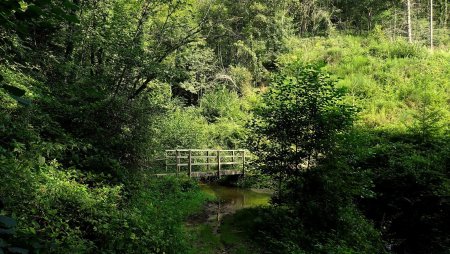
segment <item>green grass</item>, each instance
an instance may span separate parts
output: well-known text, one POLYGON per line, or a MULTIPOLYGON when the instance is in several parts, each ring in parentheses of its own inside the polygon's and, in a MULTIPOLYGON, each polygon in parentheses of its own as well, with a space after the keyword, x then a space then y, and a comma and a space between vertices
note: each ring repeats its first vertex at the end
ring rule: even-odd
MULTIPOLYGON (((203 224, 190 228, 189 231, 191 235, 192 248, 190 253, 195 254, 230 253, 228 254, 242 254, 261 253, 261 250, 250 239, 246 231, 241 228, 242 222, 247 221, 252 222, 254 218, 250 217, 244 218, 240 215, 236 217, 233 215, 229 215, 224 217, 221 225, 216 234, 214 231, 214 227, 208 224, 203 224)), ((244 213, 245 215, 251 216, 251 214, 244 213)))
POLYGON ((190 253, 195 254, 201 254, 220 253, 224 248, 219 236, 213 233, 213 229, 214 230, 212 226, 207 224, 203 224, 198 226, 197 226, 190 229, 191 238, 192 244, 192 248, 190 253))
MULTIPOLYGON (((243 254, 257 253, 261 253, 257 246, 252 243, 248 235, 244 230, 240 228, 236 222, 236 217, 230 216, 224 217, 223 223, 220 228, 221 233, 220 236, 221 242, 227 247, 228 253, 243 254)), ((252 221, 251 217, 243 219, 247 220, 252 221)))
POLYGON ((379 129, 391 129, 406 130, 412 123, 412 117, 419 109, 425 100, 429 100, 430 107, 439 110, 442 116, 441 121, 447 124, 450 120, 450 53, 444 49, 439 49, 431 53, 427 48, 416 45, 411 45, 403 41, 389 41, 381 35, 366 37, 345 36, 341 35, 331 38, 321 38, 291 39, 289 52, 279 56, 279 62, 281 66, 297 61, 317 63, 327 63, 323 68, 338 80, 338 85, 347 91, 347 100, 353 104, 361 108, 360 117, 360 124, 379 129))

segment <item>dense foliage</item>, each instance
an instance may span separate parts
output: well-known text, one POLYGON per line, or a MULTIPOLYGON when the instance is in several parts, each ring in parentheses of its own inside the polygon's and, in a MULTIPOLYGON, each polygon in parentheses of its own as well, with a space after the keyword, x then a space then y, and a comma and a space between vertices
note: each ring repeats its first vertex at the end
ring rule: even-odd
POLYGON ((342 93, 335 88, 335 83, 317 67, 294 64, 286 68, 286 72, 275 76, 268 91, 263 95, 263 103, 256 116, 256 122, 253 126, 254 134, 252 143, 259 160, 259 167, 277 178, 279 183, 274 203, 279 207, 269 211, 270 217, 278 218, 278 221, 267 217, 266 212, 261 214, 268 223, 268 228, 259 229, 275 236, 268 239, 272 249, 280 253, 295 253, 300 251, 329 252, 333 250, 372 253, 382 252, 381 240, 375 229, 364 218, 354 206, 352 202, 354 198, 367 195, 368 187, 361 173, 339 162, 334 153, 338 137, 351 125, 355 109, 343 102, 342 93), (267 230, 272 227, 278 230, 267 230))
POLYGON ((276 190, 272 206, 243 212, 255 217, 242 223, 244 230, 270 253, 447 253, 450 248, 450 139, 450 41, 448 0, 410 1, 302 0, 267 1, 123 0, 5 0, 0 2, 0 253, 194 253, 184 223, 188 215, 198 210, 208 198, 193 181, 181 178, 155 178, 152 174, 161 170, 161 159, 165 149, 186 148, 247 148, 253 152, 246 185, 270 187, 276 190))
MULTIPOLYGON (((286 79, 283 73, 276 77, 263 97, 266 102, 256 113, 260 115, 262 124, 257 124, 255 130, 257 134, 252 143, 260 159, 260 168, 287 183, 277 186, 279 193, 274 202, 279 205, 279 209, 256 212, 266 226, 250 225, 254 230, 267 232, 266 238, 258 239, 281 253, 292 252, 318 252, 325 251, 377 253, 384 251, 419 253, 447 253, 449 236, 447 216, 448 212, 449 150, 448 127, 450 123, 448 97, 449 80, 448 65, 448 53, 440 52, 430 56, 419 47, 406 45, 402 42, 387 43, 379 33, 368 38, 340 37, 336 39, 303 39, 294 50, 279 57, 284 71, 292 68, 291 62, 300 60, 325 64, 321 71, 327 70, 339 78, 335 88, 347 91, 346 95, 332 105, 337 106, 344 102, 359 107, 359 118, 347 133, 341 132, 335 142, 329 142, 316 163, 309 169, 310 160, 308 156, 298 156, 311 139, 321 144, 321 136, 317 135, 305 140, 306 134, 314 135, 314 131, 295 131, 304 127, 302 119, 307 119, 312 110, 302 108, 303 103, 310 106, 321 102, 313 95, 301 97, 295 88, 298 78, 286 79), (284 218, 282 225, 271 217, 284 218), (290 87, 279 94, 279 87, 290 87), (285 115, 297 108, 297 114, 285 115), (380 244, 380 236, 385 240, 384 246, 380 244), (385 52, 390 55, 381 54, 373 52, 385 52), (296 145, 300 138, 303 142, 296 145)), ((322 86, 325 79, 318 79, 311 75, 309 87, 322 86)), ((307 126, 322 125, 321 117, 307 121, 307 126)), ((334 127, 334 119, 328 119, 326 126, 334 127)), ((338 119, 345 114, 331 115, 338 119)), ((330 113, 339 112, 329 107, 330 113)), ((338 123, 345 125, 345 121, 341 119, 338 123)), ((330 128, 336 132, 340 128, 330 128)), ((307 149, 311 154, 315 149, 307 149)))

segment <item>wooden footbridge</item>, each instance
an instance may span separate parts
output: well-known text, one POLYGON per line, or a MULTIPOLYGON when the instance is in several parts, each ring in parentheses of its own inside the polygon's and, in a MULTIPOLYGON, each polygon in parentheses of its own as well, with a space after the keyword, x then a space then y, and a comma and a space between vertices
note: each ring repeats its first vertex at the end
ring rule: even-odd
POLYGON ((166 175, 174 175, 186 174, 190 177, 208 177, 215 176, 219 178, 224 175, 245 175, 246 157, 246 150, 218 150, 204 149, 206 150, 198 149, 178 149, 176 150, 166 150, 164 159, 166 172, 172 172, 175 168, 175 173, 156 174, 159 176, 166 175))

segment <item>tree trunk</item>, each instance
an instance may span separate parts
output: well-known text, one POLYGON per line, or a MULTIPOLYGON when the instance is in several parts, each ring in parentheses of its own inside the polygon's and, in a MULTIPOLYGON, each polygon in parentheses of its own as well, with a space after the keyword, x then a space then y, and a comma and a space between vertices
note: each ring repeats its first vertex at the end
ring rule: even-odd
MULTIPOLYGON (((72 22, 69 23, 69 24, 66 41, 65 54, 65 59, 69 61, 72 60, 73 53, 74 49, 74 40, 75 28, 75 24, 72 22)), ((69 14, 74 16, 76 15, 76 11, 77 10, 73 9, 71 10, 70 10, 69 14)), ((80 1, 78 0, 73 0, 73 4, 77 6, 81 5, 80 4, 80 1)))
POLYGON ((433 50, 433 0, 430 0, 430 49, 433 50))
POLYGON ((394 11, 394 22, 393 37, 395 41, 397 38, 397 9, 395 6, 394 11))
POLYGON ((444 7, 444 27, 447 28, 447 24, 449 15, 450 15, 448 11, 448 2, 446 1, 443 3, 445 4, 444 7))
POLYGON ((413 42, 412 37, 412 30, 411 13, 411 0, 407 0, 407 15, 408 31, 408 39, 409 43, 411 43, 413 42))

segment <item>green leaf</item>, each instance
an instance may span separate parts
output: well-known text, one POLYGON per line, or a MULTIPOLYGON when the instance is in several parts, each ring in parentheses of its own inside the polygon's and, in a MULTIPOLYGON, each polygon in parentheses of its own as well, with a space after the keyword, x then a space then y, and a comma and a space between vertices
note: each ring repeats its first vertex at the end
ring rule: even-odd
POLYGON ((20 88, 18 88, 14 86, 3 84, 1 87, 6 90, 9 94, 20 97, 24 95, 26 91, 20 88))
POLYGON ((51 10, 52 13, 58 17, 61 17, 65 15, 65 14, 64 10, 59 7, 53 7, 51 10))
POLYGON ((35 5, 29 5, 26 10, 26 14, 30 15, 31 16, 41 16, 43 12, 41 8, 40 8, 35 5))
POLYGON ((79 23, 80 21, 76 15, 64 15, 63 18, 67 21, 74 23, 79 23))
POLYGON ((38 159, 39 165, 43 166, 41 165, 44 165, 46 160, 45 157, 41 156, 40 155, 38 159))
POLYGON ((68 0, 64 0, 63 3, 64 6, 69 9, 74 10, 78 10, 79 8, 79 6, 68 0))
POLYGON ((16 221, 13 219, 9 217, 2 215, 0 215, 0 225, 2 225, 4 227, 8 228, 12 228, 16 226, 16 221))
POLYGON ((35 3, 35 4, 40 6, 49 5, 51 2, 51 0, 36 0, 35 3))
POLYGON ((36 234, 36 230, 32 227, 29 228, 30 233, 31 233, 35 235, 36 234))

